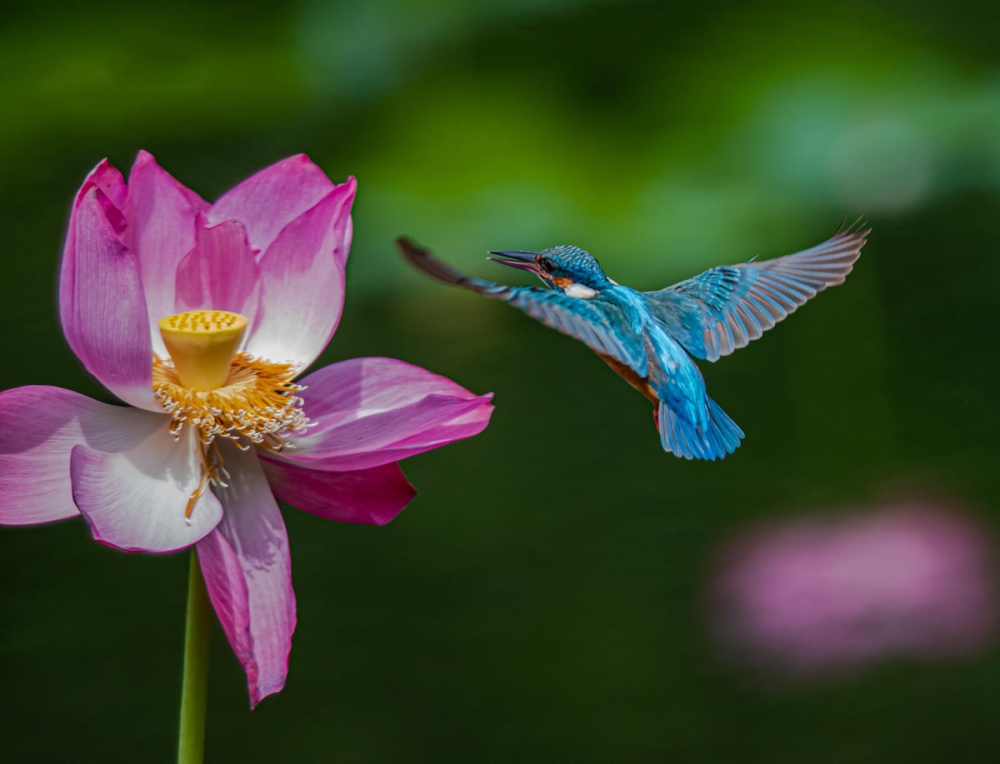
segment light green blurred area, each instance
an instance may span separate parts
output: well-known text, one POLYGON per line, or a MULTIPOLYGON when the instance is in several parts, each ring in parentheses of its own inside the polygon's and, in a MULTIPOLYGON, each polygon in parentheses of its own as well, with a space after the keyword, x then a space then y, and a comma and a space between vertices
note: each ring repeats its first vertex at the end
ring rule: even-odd
MULTIPOLYGON (((364 355, 398 356, 497 397, 495 419, 484 435, 403 464, 421 495, 386 528, 347 527, 287 510, 300 618, 287 689, 250 714, 238 665, 217 633, 210 693, 209 761, 988 762, 1000 756, 990 716, 1000 701, 1000 662, 995 651, 941 664, 895 661, 835 682, 776 691, 718 657, 707 632, 703 598, 713 552, 747 522, 909 496, 945 496, 997 526, 996 286, 1000 279, 1000 49, 993 4, 873 1, 843 4, 535 2, 310 2, 296 3, 53 4, 6 11, 0 25, 0 225, 4 243, 2 385, 57 384, 109 399, 67 350, 57 322, 54 285, 69 201, 86 171, 105 155, 125 172, 140 147, 208 200, 284 155, 306 152, 336 180, 355 174, 359 182, 344 320, 323 362, 364 355), (391 240, 407 233, 470 273, 495 278, 519 277, 484 261, 488 249, 537 249, 566 242, 590 249, 613 278, 638 288, 659 288, 711 266, 811 247, 862 214, 875 230, 851 278, 744 351, 703 369, 711 392, 748 434, 743 448, 720 464, 685 463, 661 452, 646 403, 581 346, 503 307, 419 278, 396 255, 391 240)), ((170 761, 179 685, 186 558, 122 555, 94 544, 80 521, 45 528, 0 530, 0 657, 5 675, 0 730, 9 761, 170 761)))

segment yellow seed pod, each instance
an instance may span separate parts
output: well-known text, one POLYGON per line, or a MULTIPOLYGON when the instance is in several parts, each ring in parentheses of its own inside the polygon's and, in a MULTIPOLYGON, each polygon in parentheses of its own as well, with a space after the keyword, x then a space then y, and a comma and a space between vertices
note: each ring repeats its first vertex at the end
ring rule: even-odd
POLYGON ((190 389, 201 391, 208 391, 224 386, 229 375, 230 364, 242 341, 248 322, 247 318, 239 314, 226 311, 208 310, 198 310, 167 316, 159 321, 160 332, 172 360, 181 384, 190 389))

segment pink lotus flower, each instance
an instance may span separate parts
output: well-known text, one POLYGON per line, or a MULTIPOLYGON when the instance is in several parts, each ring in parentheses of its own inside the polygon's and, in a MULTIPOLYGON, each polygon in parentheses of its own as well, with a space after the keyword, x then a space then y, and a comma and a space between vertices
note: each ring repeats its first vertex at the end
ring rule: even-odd
POLYGON ((936 659, 976 652, 992 643, 1000 614, 992 554, 992 541, 983 527, 963 513, 933 503, 920 501, 891 505, 841 517, 807 517, 761 526, 728 545, 721 553, 712 586, 713 626, 721 644, 737 659, 763 668, 773 678, 798 679, 857 671, 882 659, 900 656, 936 659))
POLYGON ((283 688, 296 616, 287 536, 276 498, 316 515, 344 522, 387 524, 416 494, 397 464, 400 459, 479 433, 489 423, 491 395, 477 396, 443 377, 394 359, 364 358, 332 364, 295 383, 293 379, 319 356, 336 329, 342 310, 356 181, 335 185, 304 155, 288 158, 256 174, 210 205, 162 170, 149 153, 139 154, 126 184, 117 170, 104 160, 87 176, 73 204, 61 271, 60 308, 65 337, 86 368, 129 407, 108 405, 57 387, 24 387, 0 393, 0 524, 35 524, 83 515, 98 542, 129 551, 168 552, 196 545, 210 599, 232 646, 247 673, 251 704, 283 688))

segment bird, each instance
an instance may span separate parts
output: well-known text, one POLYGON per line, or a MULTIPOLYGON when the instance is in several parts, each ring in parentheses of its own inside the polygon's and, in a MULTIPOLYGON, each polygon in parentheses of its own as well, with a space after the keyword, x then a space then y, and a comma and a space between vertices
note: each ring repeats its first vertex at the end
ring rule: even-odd
POLYGON ((745 433, 708 394, 703 377, 694 359, 713 362, 748 344, 826 288, 843 283, 859 256, 870 230, 860 221, 848 227, 841 226, 831 238, 809 249, 781 257, 712 268, 692 278, 656 291, 639 291, 612 281, 592 255, 577 246, 561 245, 539 251, 491 250, 487 259, 535 274, 544 286, 510 286, 462 274, 404 236, 395 241, 402 256, 423 273, 443 283, 468 289, 488 298, 502 300, 549 327, 582 341, 619 375, 653 404, 654 420, 663 450, 685 459, 718 460, 736 451, 745 433))

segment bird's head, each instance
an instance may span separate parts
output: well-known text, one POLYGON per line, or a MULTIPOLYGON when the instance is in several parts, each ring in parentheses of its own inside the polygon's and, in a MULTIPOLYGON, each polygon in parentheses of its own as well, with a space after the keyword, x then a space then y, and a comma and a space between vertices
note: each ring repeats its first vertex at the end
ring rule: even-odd
POLYGON ((539 252, 513 251, 492 251, 490 259, 499 263, 534 273, 549 286, 565 290, 575 285, 594 290, 604 287, 611 283, 595 258, 585 251, 575 246, 562 245, 546 249, 539 252))

